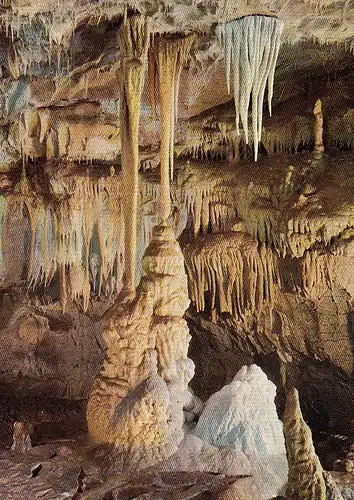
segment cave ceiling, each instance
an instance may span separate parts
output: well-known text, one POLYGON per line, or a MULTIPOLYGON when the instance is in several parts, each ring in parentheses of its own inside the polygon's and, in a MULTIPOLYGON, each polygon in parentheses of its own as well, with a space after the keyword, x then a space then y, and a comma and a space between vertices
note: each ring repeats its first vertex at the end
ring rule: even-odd
MULTIPOLYGON (((117 0, 95 1, 45 1, 1 1, 0 17, 2 24, 0 51, 0 61, 2 76, 0 87, 0 105, 3 109, 1 122, 3 126, 11 125, 24 109, 46 110, 52 119, 85 124, 92 134, 104 135, 105 148, 110 141, 117 143, 116 125, 119 102, 119 87, 118 80, 120 61, 116 32, 128 7, 148 14, 153 33, 193 31, 197 33, 190 61, 183 71, 178 114, 179 122, 176 133, 176 154, 186 153, 185 139, 187 122, 198 123, 202 129, 223 122, 227 130, 231 129, 234 118, 233 98, 227 91, 224 69, 223 53, 216 32, 217 23, 252 14, 262 14, 278 17, 285 22, 276 73, 273 106, 275 110, 272 119, 265 115, 264 127, 276 127, 296 115, 311 116, 314 102, 320 97, 324 102, 326 112, 335 114, 353 107, 353 94, 354 4, 350 1, 311 0, 227 1, 140 1, 130 2, 117 0), (97 122, 102 126, 97 132, 97 122)), ((150 154, 157 149, 156 126, 152 119, 146 90, 143 99, 143 117, 140 136, 140 149, 150 154)), ((25 152, 28 156, 41 157, 41 153, 31 146, 25 152)), ((10 132, 10 146, 16 145, 16 138, 21 131, 10 132)), ((111 144, 111 151, 105 159, 114 159, 118 149, 111 144)), ((101 160, 92 151, 87 158, 101 160)))

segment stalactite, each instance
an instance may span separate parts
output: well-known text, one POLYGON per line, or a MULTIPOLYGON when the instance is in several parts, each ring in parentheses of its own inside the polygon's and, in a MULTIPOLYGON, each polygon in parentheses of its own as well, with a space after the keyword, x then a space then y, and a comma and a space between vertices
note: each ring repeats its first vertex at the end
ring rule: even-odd
POLYGON ((43 205, 38 204, 35 206, 28 202, 26 204, 30 217, 32 240, 32 250, 30 254, 28 273, 28 284, 33 287, 42 282, 46 287, 51 281, 57 268, 56 256, 55 231, 54 226, 55 222, 53 212, 43 205))
MULTIPOLYGON (((209 156, 212 159, 218 159, 220 156, 226 160, 237 159, 241 156, 241 149, 245 142, 245 136, 243 130, 236 132, 235 125, 227 121, 221 121, 217 118, 209 118, 205 120, 194 119, 188 123, 187 132, 186 148, 183 151, 183 155, 187 154, 197 159, 204 159, 209 156)), ((300 149, 312 149, 313 145, 313 120, 307 117, 297 115, 291 119, 287 119, 285 124, 283 120, 272 124, 265 128, 262 133, 262 142, 268 154, 285 153, 295 153, 300 149)), ((250 131, 248 140, 251 145, 253 142, 253 132, 250 131)))
POLYGON ((121 205, 121 178, 109 176, 98 180, 80 177, 70 181, 52 181, 51 185, 52 193, 56 201, 52 203, 45 202, 41 197, 30 193, 13 195, 20 210, 25 206, 28 213, 31 239, 29 243, 27 284, 33 288, 40 284, 49 285, 58 270, 61 301, 64 307, 69 299, 76 302, 83 301, 82 306, 86 310, 89 304, 91 290, 95 290, 96 283, 91 271, 94 259, 99 261, 94 263, 99 271, 99 285, 98 294, 108 296, 120 291, 124 266, 124 224, 121 205), (96 229, 98 227, 98 257, 92 247, 96 229))
POLYGON ((128 293, 133 293, 135 289, 137 234, 138 173, 139 165, 138 144, 141 98, 146 67, 150 33, 147 19, 140 15, 136 14, 125 18, 119 32, 119 42, 121 54, 120 84, 121 88, 120 114, 121 136, 122 177, 123 187, 123 200, 125 227, 125 287, 128 293))
POLYGON ((153 109, 155 106, 155 85, 158 89, 158 95, 160 107, 161 121, 161 192, 160 213, 162 220, 167 220, 170 215, 171 209, 170 178, 173 178, 174 131, 174 125, 177 118, 177 108, 180 76, 183 68, 188 58, 195 37, 194 35, 182 36, 176 36, 156 35, 149 53, 149 91, 153 109))
POLYGON ((287 121, 287 123, 267 127, 262 134, 262 142, 268 154, 279 153, 287 153, 289 154, 298 152, 299 148, 310 148, 313 143, 313 123, 309 118, 301 116, 294 116, 291 121, 287 121))
POLYGON ((327 139, 330 145, 333 147, 352 149, 354 148, 354 109, 347 109, 342 115, 329 117, 327 121, 327 139))
POLYGON ((196 241, 186 246, 184 250, 186 265, 190 286, 190 296, 195 303, 198 311, 203 311, 205 307, 205 292, 209 291, 211 295, 211 310, 216 309, 221 313, 226 312, 232 315, 236 321, 244 318, 246 313, 260 314, 264 305, 272 306, 275 288, 279 286, 279 278, 276 267, 275 258, 272 251, 262 246, 258 248, 258 242, 245 233, 234 232, 215 235, 200 236, 196 241))
POLYGON ((252 126, 254 141, 254 154, 257 161, 258 147, 261 137, 264 93, 268 82, 268 107, 271 116, 271 106, 275 68, 280 46, 280 39, 283 28, 283 22, 273 17, 259 16, 247 16, 226 23, 219 28, 224 47, 227 85, 230 93, 231 81, 231 75, 233 76, 235 109, 236 113, 236 130, 239 134, 239 121, 241 120, 247 145, 248 143, 248 110, 252 99, 252 126))

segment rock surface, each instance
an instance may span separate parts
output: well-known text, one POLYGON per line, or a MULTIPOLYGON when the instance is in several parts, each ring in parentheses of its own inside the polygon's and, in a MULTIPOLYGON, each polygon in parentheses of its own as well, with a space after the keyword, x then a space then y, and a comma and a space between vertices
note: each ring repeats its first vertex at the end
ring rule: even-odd
POLYGON ((329 499, 343 500, 340 491, 333 481, 329 473, 324 472, 315 451, 312 440, 312 435, 310 429, 303 419, 300 406, 298 391, 293 388, 288 391, 286 408, 284 414, 284 432, 289 468, 289 472, 286 496, 288 500, 295 500, 299 499, 310 500, 331 500, 329 499))
POLYGON ((94 443, 104 445, 113 445, 117 454, 122 454, 123 466, 127 468, 143 468, 163 460, 174 453, 183 438, 184 407, 191 407, 192 396, 188 389, 188 384, 194 373, 194 364, 187 356, 190 337, 187 325, 182 316, 189 303, 187 291, 187 278, 184 271, 183 256, 170 226, 164 225, 155 227, 152 240, 144 255, 143 264, 146 276, 142 278, 134 299, 119 301, 107 313, 104 334, 107 350, 101 373, 95 381, 87 406, 87 417, 90 436, 94 443))
POLYGON ((200 472, 221 473, 227 476, 245 476, 252 475, 252 468, 248 458, 243 452, 237 451, 229 447, 221 447, 213 446, 203 441, 193 434, 187 434, 179 447, 178 451, 162 464, 158 466, 158 470, 173 471, 200 472))

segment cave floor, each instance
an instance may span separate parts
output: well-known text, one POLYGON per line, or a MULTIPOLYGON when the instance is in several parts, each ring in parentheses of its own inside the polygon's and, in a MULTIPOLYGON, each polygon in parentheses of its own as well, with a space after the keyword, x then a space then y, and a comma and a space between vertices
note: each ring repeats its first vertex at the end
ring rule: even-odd
MULTIPOLYGON (((226 477, 219 474, 176 472, 164 472, 151 470, 131 475, 116 473, 112 475, 106 476, 100 467, 86 457, 79 442, 58 443, 35 446, 25 454, 15 453, 8 449, 0 450, 0 499, 23 500, 29 498, 51 500, 69 499, 76 500, 149 500, 187 500, 193 498, 202 500, 213 499, 218 492, 224 490, 238 478, 226 477)), ((354 480, 353 475, 340 472, 333 472, 334 478, 338 484, 352 494, 354 486, 354 480)))
POLYGON ((237 479, 219 474, 176 472, 159 472, 152 470, 130 475, 117 473, 106 476, 101 468, 85 456, 84 449, 78 442, 69 444, 65 443, 59 443, 36 446, 25 454, 20 454, 7 450, 1 450, 0 455, 0 498, 15 500, 34 499, 57 500, 68 498, 75 500, 90 500, 111 499, 130 500, 137 499, 186 500, 191 498, 204 499, 212 499, 217 492, 225 489, 237 479))
MULTIPOLYGON (((12 418, 29 422, 34 422, 33 448, 25 453, 11 451, 12 433, 11 416, 5 419, 4 410, 8 416, 11 412, 5 404, 1 405, 0 458, 0 498, 15 500, 34 499, 57 500, 68 498, 75 500, 116 500, 151 499, 186 500, 192 498, 203 500, 216 498, 217 492, 225 489, 239 478, 226 477, 220 474, 176 472, 162 472, 154 469, 130 475, 114 472, 114 466, 105 452, 101 451, 94 454, 88 451, 86 439, 86 429, 84 404, 72 402, 50 400, 46 402, 35 398, 23 401, 9 396, 5 400, 3 396, 1 401, 8 404, 12 402, 12 418)), ((352 493, 354 486, 354 476, 336 470, 334 476, 339 485, 352 493)))

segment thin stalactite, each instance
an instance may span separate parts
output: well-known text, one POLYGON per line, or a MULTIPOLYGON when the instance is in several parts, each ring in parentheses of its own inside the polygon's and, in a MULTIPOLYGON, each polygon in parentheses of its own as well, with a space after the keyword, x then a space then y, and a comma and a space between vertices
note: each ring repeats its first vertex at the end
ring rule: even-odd
POLYGON ((191 48, 195 38, 195 34, 191 34, 184 36, 172 36, 156 35, 149 53, 149 93, 152 107, 156 115, 156 109, 155 88, 158 88, 158 99, 160 107, 161 131, 161 181, 160 214, 162 220, 167 220, 171 212, 171 204, 170 181, 173 177, 174 132, 174 127, 177 117, 178 92, 181 73, 190 53, 191 48))
POLYGON ((121 91, 120 116, 123 196, 123 206, 125 226, 125 271, 124 288, 128 294, 133 294, 135 289, 137 242, 137 220, 139 155, 138 148, 140 115, 141 111, 141 99, 147 63, 147 57, 150 38, 150 28, 147 19, 139 14, 134 14, 125 18, 118 34, 121 57, 120 81, 121 91))

